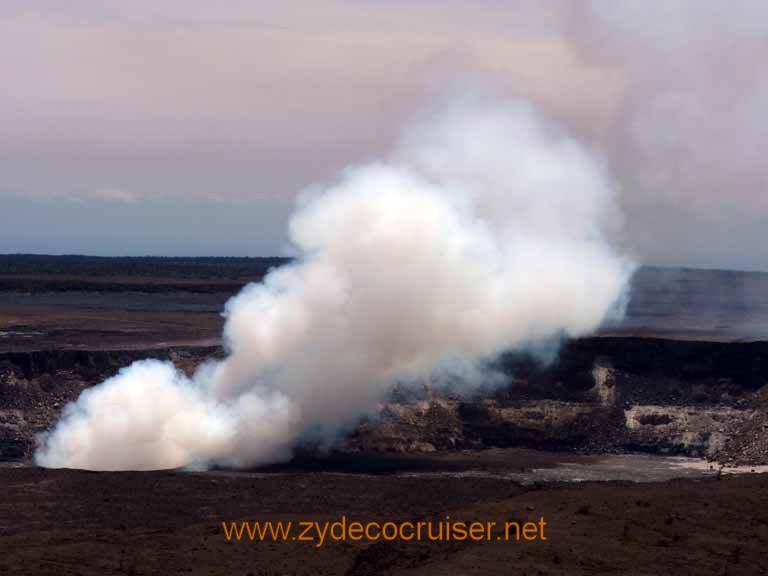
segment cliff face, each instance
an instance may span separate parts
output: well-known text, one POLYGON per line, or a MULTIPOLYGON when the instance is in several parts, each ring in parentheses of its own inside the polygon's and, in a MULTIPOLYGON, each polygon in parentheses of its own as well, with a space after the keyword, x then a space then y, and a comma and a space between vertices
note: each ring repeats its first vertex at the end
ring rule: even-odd
MULTIPOLYGON (((342 449, 356 451, 427 451, 461 448, 523 446, 541 449, 595 452, 638 451, 714 457, 724 461, 755 464, 768 462, 768 417, 768 342, 727 343, 596 336, 565 343, 556 361, 546 366, 525 355, 504 354, 489 367, 501 374, 503 385, 467 392, 431 387, 397 388, 389 401, 381 404, 377 413, 351 432, 342 449)), ((170 359, 189 373, 206 358, 222 353, 217 347, 106 351, 68 350, 0 353, 0 460, 21 460, 32 455, 36 434, 47 429, 64 406, 86 388, 116 373, 120 368, 142 358, 170 359)))
POLYGON ((508 354, 500 358, 494 366, 505 374, 508 384, 467 397, 439 390, 425 390, 419 397, 403 397, 381 406, 378 416, 361 426, 349 439, 348 449, 381 451, 436 450, 455 447, 520 446, 544 449, 598 452, 631 450, 719 458, 727 462, 760 463, 768 460, 768 452, 760 448, 762 427, 757 430, 755 422, 764 422, 765 404, 758 401, 765 393, 762 389, 768 382, 768 343, 722 343, 634 338, 587 338, 565 344, 556 363, 544 367, 528 357, 508 354), (736 454, 733 448, 742 441, 744 429, 752 432, 752 440, 736 454))
POLYGON ((83 390, 113 375, 120 369, 139 359, 148 358, 171 360, 183 370, 190 371, 206 358, 219 353, 219 347, 194 347, 188 348, 107 351, 93 350, 61 350, 0 353, 0 460, 22 460, 30 456, 34 449, 35 436, 49 427, 61 410, 67 403, 76 399, 83 390))

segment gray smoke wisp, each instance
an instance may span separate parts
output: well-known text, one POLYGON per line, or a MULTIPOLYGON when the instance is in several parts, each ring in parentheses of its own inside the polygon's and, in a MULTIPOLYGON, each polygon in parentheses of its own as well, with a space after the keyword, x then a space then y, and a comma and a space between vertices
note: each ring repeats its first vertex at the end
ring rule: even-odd
POLYGON ((768 103, 768 3, 756 0, 732 3, 715 0, 672 0, 654 5, 635 1, 592 0, 567 4, 564 36, 573 53, 584 64, 614 75, 621 86, 596 140, 609 159, 612 170, 623 184, 623 207, 630 217, 626 232, 628 244, 646 259, 660 264, 762 268, 766 260, 764 226, 768 212, 768 162, 764 161, 768 142, 765 113, 768 103))
POLYGON ((406 132, 389 159, 347 169, 334 185, 304 196, 290 222, 290 238, 300 255, 297 263, 274 270, 261 283, 249 285, 227 303, 224 334, 227 358, 203 365, 190 379, 168 362, 141 360, 87 391, 66 408, 53 430, 42 439, 35 461, 42 466, 114 470, 216 465, 249 466, 288 458, 295 443, 303 437, 332 438, 376 406, 396 381, 427 377, 448 360, 470 363, 505 350, 535 346, 561 336, 577 337, 594 331, 620 304, 632 267, 605 242, 606 232, 621 223, 614 184, 599 160, 561 129, 521 101, 499 103, 467 99, 450 102, 406 132))

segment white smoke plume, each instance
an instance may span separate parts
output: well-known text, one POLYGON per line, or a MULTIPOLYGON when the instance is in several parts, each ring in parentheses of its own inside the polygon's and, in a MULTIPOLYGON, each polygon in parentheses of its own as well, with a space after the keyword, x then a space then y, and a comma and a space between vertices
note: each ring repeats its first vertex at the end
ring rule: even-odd
POLYGON ((594 331, 620 302, 632 267, 603 240, 606 230, 620 223, 615 186, 598 160, 568 135, 523 102, 492 103, 472 99, 454 101, 407 132, 390 159, 348 169, 337 183, 302 200, 290 223, 290 238, 300 252, 298 263, 272 271, 261 283, 247 286, 226 305, 226 360, 205 365, 189 380, 169 363, 142 360, 85 393, 66 410, 35 456, 41 466, 98 469, 150 469, 205 465, 248 466, 287 458, 295 442, 303 437, 332 438, 383 399, 395 380, 425 377, 447 360, 472 362, 507 349, 520 349, 563 336, 574 337, 594 331))

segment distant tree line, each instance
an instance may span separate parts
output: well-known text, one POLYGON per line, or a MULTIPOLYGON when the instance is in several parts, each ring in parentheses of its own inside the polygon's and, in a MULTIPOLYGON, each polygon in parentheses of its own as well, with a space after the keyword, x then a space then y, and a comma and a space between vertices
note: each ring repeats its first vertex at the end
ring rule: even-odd
POLYGON ((0 275, 48 275, 157 277, 187 279, 250 279, 263 277, 269 269, 281 266, 290 262, 291 258, 273 257, 158 257, 152 256, 130 257, 108 257, 68 255, 0 254, 0 275))

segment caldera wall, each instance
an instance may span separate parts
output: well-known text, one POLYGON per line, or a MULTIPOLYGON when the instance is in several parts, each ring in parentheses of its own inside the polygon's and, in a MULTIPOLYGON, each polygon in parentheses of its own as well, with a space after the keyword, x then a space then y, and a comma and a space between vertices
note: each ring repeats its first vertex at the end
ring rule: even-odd
POLYGON ((524 446, 541 449, 597 452, 618 451, 640 451, 720 458, 727 462, 761 463, 768 458, 768 452, 754 447, 765 439, 754 428, 766 412, 762 389, 768 382, 768 342, 713 342, 624 337, 594 337, 565 343, 556 361, 544 366, 529 356, 505 354, 493 364, 505 376, 506 384, 467 395, 440 388, 425 388, 418 394, 404 393, 380 407, 379 415, 358 429, 347 444, 350 449, 400 451, 493 446, 524 446), (732 453, 736 439, 748 428, 755 438, 737 454, 732 453))
MULTIPOLYGON (((726 462, 758 464, 768 462, 766 406, 768 395, 763 388, 768 382, 768 342, 715 342, 626 337, 592 337, 564 343, 556 360, 546 366, 527 355, 504 354, 490 366, 503 376, 501 385, 487 386, 469 393, 459 387, 397 387, 388 401, 351 433, 341 448, 362 451, 421 451, 498 446, 523 446, 541 449, 595 452, 639 451, 719 458, 726 462)), ((0 353, 0 460, 24 460, 32 454, 36 434, 47 429, 65 404, 77 397, 82 390, 103 380, 137 359, 150 357, 170 359, 189 372, 205 359, 222 353, 217 346, 165 349, 105 351, 67 350, 0 353)))

